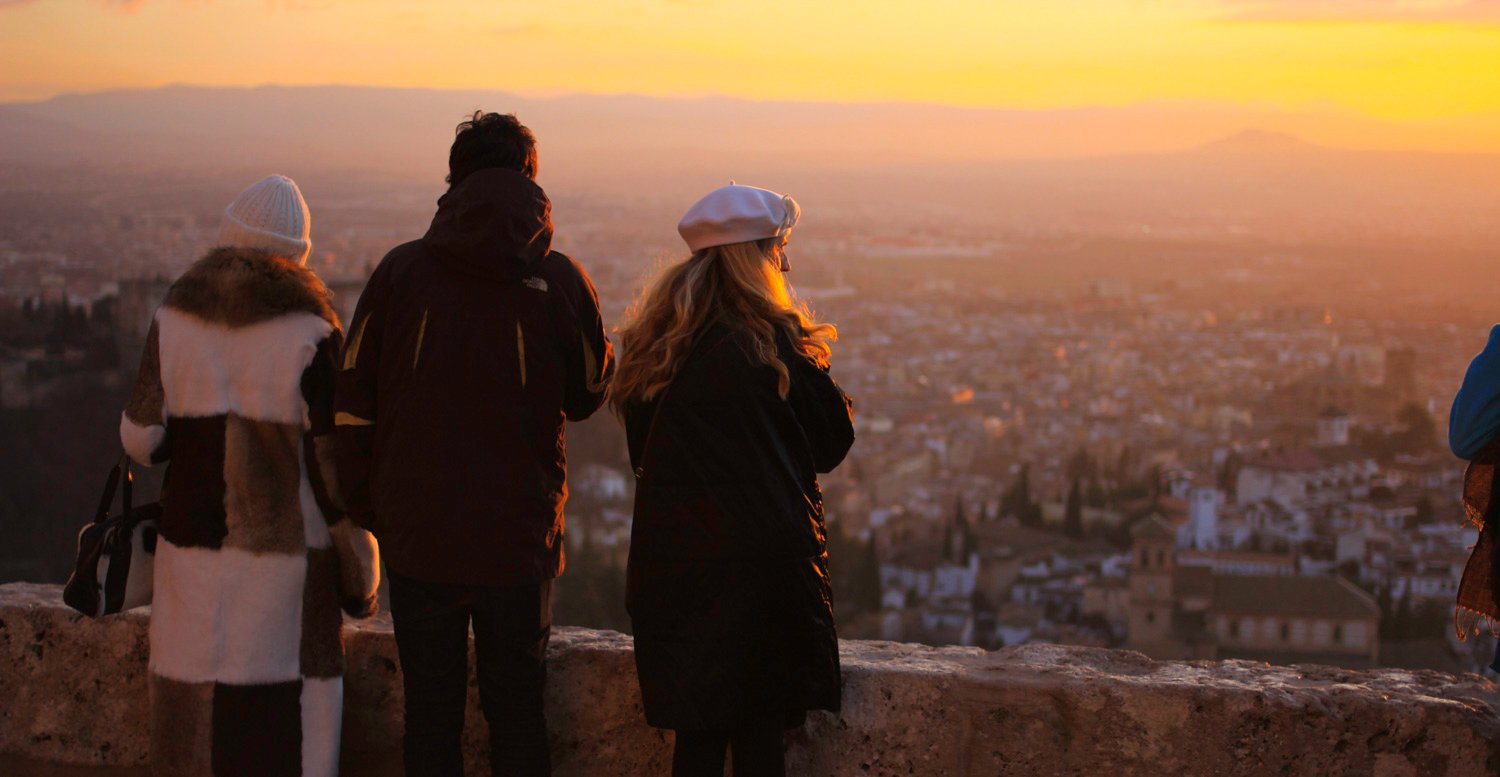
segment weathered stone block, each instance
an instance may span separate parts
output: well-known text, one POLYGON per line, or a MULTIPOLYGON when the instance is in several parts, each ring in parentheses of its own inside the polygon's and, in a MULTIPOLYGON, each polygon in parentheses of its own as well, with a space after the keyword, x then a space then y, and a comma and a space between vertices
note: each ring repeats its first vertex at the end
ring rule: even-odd
MULTIPOLYGON (((1248 662, 1155 662, 1133 652, 1037 645, 995 651, 847 640, 842 646, 845 679, 844 710, 838 715, 815 713, 804 728, 788 736, 790 773, 823 776, 909 775, 966 777, 1020 775, 1453 775, 1500 774, 1500 687, 1480 677, 1394 670, 1359 672, 1312 666, 1276 667, 1248 662)), ((146 717, 147 612, 135 612, 98 620, 85 619, 63 606, 57 586, 0 585, 0 763, 138 769, 148 764, 146 717)), ((669 774, 671 735, 645 726, 628 637, 610 632, 558 627, 551 643, 547 705, 556 773, 561 777, 669 774)), ((343 773, 353 775, 399 775, 402 696, 395 646, 388 619, 348 623, 343 773)), ((485 736, 473 686, 464 746, 471 773, 484 774, 485 736)))

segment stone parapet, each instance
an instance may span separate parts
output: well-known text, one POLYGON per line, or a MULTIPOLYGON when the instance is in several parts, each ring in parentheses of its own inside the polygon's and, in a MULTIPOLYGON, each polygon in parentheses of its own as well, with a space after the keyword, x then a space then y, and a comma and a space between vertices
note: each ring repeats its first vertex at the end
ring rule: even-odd
MULTIPOLYGON (((789 735, 790 774, 838 777, 881 775, 1292 775, 1471 776, 1500 774, 1500 687, 1478 676, 1396 670, 1350 671, 1314 666, 1281 667, 1249 662, 1156 662, 1129 651, 1035 645, 993 651, 846 640, 841 646, 845 685, 842 714, 814 713, 805 727, 789 735)), ((148 765, 146 672, 148 615, 139 611, 92 621, 63 606, 57 586, 14 584, 0 586, 0 762, 15 770, 61 775, 59 768, 106 767, 123 775, 148 765)), ((547 700, 555 768, 558 776, 668 775, 671 735, 644 725, 628 636, 606 631, 558 627, 551 645, 547 700)), ((402 694, 390 621, 378 618, 346 625, 345 775, 399 775, 402 694)), ((473 687, 465 746, 472 773, 478 773, 486 743, 473 687)))

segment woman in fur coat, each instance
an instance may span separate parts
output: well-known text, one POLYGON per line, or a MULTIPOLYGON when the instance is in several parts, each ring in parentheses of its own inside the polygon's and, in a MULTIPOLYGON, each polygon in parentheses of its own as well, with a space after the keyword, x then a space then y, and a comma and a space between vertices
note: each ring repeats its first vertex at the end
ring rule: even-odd
POLYGON ((341 514, 333 474, 333 382, 342 337, 327 287, 304 264, 309 252, 309 212, 294 181, 273 175, 247 188, 225 211, 217 247, 191 267, 172 285, 150 328, 137 382, 121 420, 121 439, 130 456, 145 465, 169 461, 155 562, 150 641, 151 758, 154 775, 330 776, 337 774, 342 711, 341 610, 359 618, 374 613, 378 562, 374 540, 341 514))

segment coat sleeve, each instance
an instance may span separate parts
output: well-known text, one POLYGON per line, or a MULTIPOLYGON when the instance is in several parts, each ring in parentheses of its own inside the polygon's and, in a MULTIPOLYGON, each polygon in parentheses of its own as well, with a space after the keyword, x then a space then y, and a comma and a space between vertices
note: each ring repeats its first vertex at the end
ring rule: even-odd
POLYGON ((853 401, 836 383, 826 368, 820 367, 804 357, 797 355, 789 359, 789 368, 792 372, 788 400, 811 446, 815 470, 820 473, 829 473, 842 462, 854 442, 853 415, 853 401))
POLYGON ((577 276, 577 284, 568 294, 566 308, 571 314, 563 326, 572 333, 567 351, 566 379, 563 406, 566 419, 579 422, 589 417, 603 404, 615 367, 613 348, 606 334, 596 291, 587 273, 581 266, 569 259, 577 276))
POLYGON ((167 425, 164 392, 160 369, 159 325, 153 320, 143 351, 135 385, 121 418, 120 436, 123 447, 133 460, 147 467, 170 458, 170 442, 167 425))
POLYGON ((358 526, 373 528, 373 508, 371 494, 374 437, 377 418, 377 388, 386 312, 383 264, 372 276, 361 295, 339 362, 335 380, 334 421, 337 442, 335 453, 338 491, 341 495, 345 512, 358 526))
POLYGON ((352 617, 363 618, 376 614, 378 608, 378 589, 380 581, 380 559, 378 545, 372 534, 345 516, 329 526, 331 541, 337 556, 339 571, 339 590, 342 609, 352 617))
POLYGON ((1471 361, 1461 386, 1454 399, 1450 413, 1448 437, 1451 450, 1456 456, 1468 460, 1473 460, 1500 429, 1500 323, 1491 328, 1486 347, 1471 361))
POLYGON ((339 591, 342 608, 353 617, 369 617, 378 609, 379 561, 378 547, 372 535, 362 527, 355 525, 345 511, 337 463, 337 439, 334 408, 337 366, 341 357, 342 334, 337 329, 320 343, 313 362, 304 373, 302 388, 308 407, 309 428, 305 436, 305 458, 310 485, 327 522, 339 569, 339 591))
POLYGON ((340 357, 342 334, 336 329, 320 342, 312 362, 303 373, 302 392, 308 408, 308 429, 304 436, 304 458, 311 487, 318 505, 330 524, 342 517, 345 512, 342 495, 339 491, 335 451, 336 429, 334 421, 334 405, 336 366, 340 357))

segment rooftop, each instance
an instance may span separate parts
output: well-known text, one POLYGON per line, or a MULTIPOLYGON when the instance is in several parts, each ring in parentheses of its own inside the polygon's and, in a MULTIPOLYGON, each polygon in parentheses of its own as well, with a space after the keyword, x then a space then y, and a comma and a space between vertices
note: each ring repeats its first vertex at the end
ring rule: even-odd
POLYGON ((1379 606, 1371 596, 1341 577, 1331 576, 1324 577, 1284 575, 1216 575, 1213 580, 1213 609, 1220 614, 1343 619, 1380 618, 1379 606))
POLYGON ((1176 535, 1175 531, 1162 516, 1156 513, 1152 513, 1135 524, 1130 531, 1132 537, 1138 539, 1169 541, 1175 541, 1176 535))

